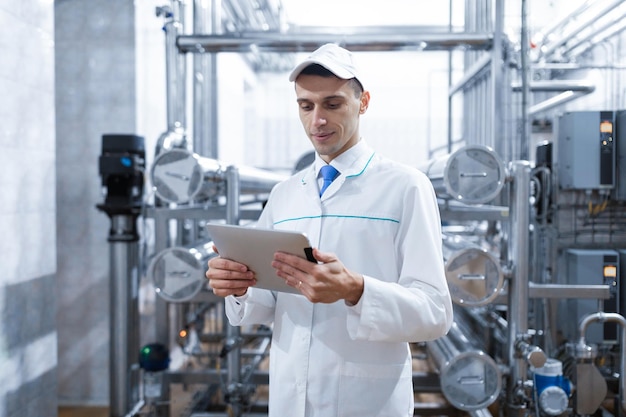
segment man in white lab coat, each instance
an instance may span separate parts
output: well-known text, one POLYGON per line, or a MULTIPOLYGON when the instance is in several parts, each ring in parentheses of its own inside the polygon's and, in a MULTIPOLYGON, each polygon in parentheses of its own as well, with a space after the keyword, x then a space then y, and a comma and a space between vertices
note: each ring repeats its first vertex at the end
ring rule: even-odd
POLYGON ((215 295, 225 297, 227 315, 232 325, 264 324, 273 326, 270 360, 269 416, 274 417, 406 417, 414 414, 410 343, 436 339, 446 333, 452 322, 452 305, 444 273, 439 211, 432 186, 428 178, 418 170, 384 158, 371 149, 359 135, 359 118, 368 108, 370 93, 364 90, 350 52, 334 44, 327 44, 315 51, 290 74, 290 81, 295 81, 295 91, 301 122, 316 152, 315 163, 274 187, 258 222, 257 227, 306 232, 314 248, 315 264, 295 255, 276 253, 273 264, 277 274, 302 294, 276 292, 255 288, 255 275, 244 265, 219 257, 210 260, 207 278, 215 295), (319 173, 325 165, 332 165, 339 173, 320 197, 323 181, 319 173))

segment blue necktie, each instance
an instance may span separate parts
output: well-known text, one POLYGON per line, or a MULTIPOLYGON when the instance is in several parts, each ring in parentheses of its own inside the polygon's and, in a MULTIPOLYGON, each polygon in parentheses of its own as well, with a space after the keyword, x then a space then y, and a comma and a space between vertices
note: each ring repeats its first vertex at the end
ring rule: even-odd
POLYGON ((326 165, 321 168, 321 172, 323 179, 323 183, 322 187, 320 191, 320 196, 323 196, 322 195, 326 189, 332 182, 337 176, 339 173, 333 166, 329 165, 326 165))

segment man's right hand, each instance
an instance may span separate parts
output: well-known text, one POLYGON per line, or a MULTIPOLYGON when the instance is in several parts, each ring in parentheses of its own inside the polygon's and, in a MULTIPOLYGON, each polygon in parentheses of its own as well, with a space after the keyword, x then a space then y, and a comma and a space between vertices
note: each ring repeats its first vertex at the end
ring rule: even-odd
POLYGON ((230 295, 240 296, 244 295, 249 287, 256 284, 254 272, 248 269, 246 265, 220 257, 216 257, 208 260, 208 270, 205 277, 209 280, 209 285, 215 294, 222 297, 230 295))

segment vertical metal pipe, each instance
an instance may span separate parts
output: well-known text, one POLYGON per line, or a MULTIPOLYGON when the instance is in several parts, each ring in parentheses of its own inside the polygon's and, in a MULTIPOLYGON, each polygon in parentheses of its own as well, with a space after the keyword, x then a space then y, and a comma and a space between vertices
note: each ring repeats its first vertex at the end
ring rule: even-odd
POLYGON ((184 5, 182 0, 172 0, 172 6, 171 13, 163 28, 165 33, 166 53, 166 86, 167 108, 167 122, 169 131, 173 131, 177 129, 186 127, 186 114, 185 110, 186 98, 186 56, 178 52, 177 41, 178 36, 184 34, 184 5))
MULTIPOLYGON (((461 118, 461 129, 460 134, 462 139, 468 144, 468 116, 467 112, 469 107, 468 98, 468 88, 463 88, 461 92, 461 98, 460 96, 461 104, 460 108, 461 118)), ((471 20, 470 8, 472 0, 464 0, 464 31, 470 32, 471 28, 470 24, 471 20)), ((463 52, 462 60, 464 68, 469 68, 468 52, 463 52)))
MULTIPOLYGON (((169 335, 169 324, 168 313, 169 304, 161 297, 157 297, 155 301, 154 336, 154 340, 158 341, 167 346, 170 340, 169 335)), ((171 243, 169 228, 169 218, 164 210, 155 210, 154 215, 154 232, 155 236, 154 243, 154 249, 155 253, 159 253, 167 248, 171 243)))
MULTIPOLYGON (((503 158, 505 157, 508 144, 514 142, 511 138, 511 132, 515 132, 515 137, 517 137, 517 130, 518 132, 517 124, 520 117, 517 109, 513 109, 511 100, 512 94, 511 88, 502 93, 502 108, 499 117, 502 118, 503 123, 501 135, 498 140, 502 143, 498 154, 503 158)), ((502 86, 510 86, 512 82, 511 75, 512 71, 510 70, 503 71, 502 86)), ((514 160, 507 156, 508 161, 514 160)))
POLYGON ((472 116, 470 125, 473 129, 472 136, 472 143, 485 143, 486 138, 485 137, 485 119, 483 115, 487 115, 488 108, 484 99, 485 82, 480 78, 472 90, 471 100, 472 102, 472 116))
POLYGON ((524 160, 529 160, 529 137, 530 133, 529 128, 528 104, 529 96, 529 46, 527 20, 527 0, 521 0, 521 82, 522 86, 521 121, 521 126, 518 158, 524 160))
MULTIPOLYGON (((448 112, 447 127, 448 131, 447 150, 448 154, 452 152, 453 135, 453 125, 452 121, 453 117, 453 95, 448 93, 448 112)), ((454 55, 451 49, 448 53, 448 87, 451 88, 453 81, 453 59, 454 55)), ((448 27, 449 31, 452 31, 453 23, 453 0, 449 0, 449 5, 448 3, 449 11, 449 23, 448 27)), ((433 156, 429 153, 429 159, 433 156)))
POLYGON ((134 403, 139 399, 137 373, 133 374, 131 370, 132 361, 139 353, 138 274, 138 237, 135 224, 136 220, 136 214, 119 214, 111 216, 111 229, 109 237, 110 251, 110 359, 109 371, 110 377, 109 383, 110 391, 110 417, 123 417, 130 409, 130 405, 134 403))
POLYGON ((496 140, 493 130, 493 124, 492 119, 496 116, 489 111, 491 110, 493 105, 495 91, 493 89, 493 85, 490 81, 490 77, 488 74, 485 78, 482 84, 483 88, 482 87, 483 95, 482 99, 484 102, 483 107, 487 116, 483 125, 484 134, 483 132, 485 146, 493 147, 494 145, 493 141, 496 140))
POLYGON ((509 284, 508 299, 508 339, 507 344, 509 372, 509 380, 507 386, 507 403, 510 410, 509 416, 513 416, 518 412, 522 413, 524 404, 520 400, 518 389, 526 379, 527 369, 527 362, 516 354, 516 343, 519 338, 527 333, 528 305, 529 244, 530 208, 529 204, 530 192, 530 163, 526 161, 512 161, 510 168, 512 178, 510 199, 511 203, 509 227, 510 244, 508 248, 508 260, 513 262, 513 273, 509 284))
MULTIPOLYGON (((202 53, 193 55, 193 69, 194 73, 193 82, 193 148, 196 153, 207 157, 218 158, 218 150, 217 83, 217 53, 202 53)), ((221 34, 221 26, 222 4, 221 0, 194 0, 194 34, 221 34)))
POLYGON ((510 87, 504 85, 503 80, 504 67, 503 40, 504 16, 504 0, 495 0, 495 16, 493 32, 493 42, 491 68, 491 84, 490 89, 492 102, 488 114, 492 115, 489 128, 490 140, 498 154, 502 155, 501 145, 504 131, 502 119, 503 105, 503 97, 505 89, 510 87))
POLYGON ((468 110, 469 122, 469 129, 470 134, 468 143, 481 143, 478 137, 480 134, 480 125, 482 118, 478 118, 476 117, 480 110, 477 106, 480 107, 480 79, 478 79, 469 92, 469 106, 468 110))
POLYGON ((462 93, 459 95, 458 102, 459 103, 457 107, 458 108, 459 116, 456 118, 460 120, 459 132, 459 136, 458 138, 462 140, 467 141, 467 117, 466 113, 467 105, 467 91, 462 89, 462 93))
MULTIPOLYGON (((240 216, 240 206, 239 199, 240 191, 239 172, 237 166, 229 166, 226 171, 227 187, 226 193, 227 197, 227 205, 226 220, 228 224, 239 224, 240 216)), ((227 387, 237 389, 241 381, 241 352, 238 346, 231 350, 227 359, 227 387)), ((225 317, 224 323, 226 323, 226 335, 227 341, 238 341, 242 333, 239 326, 231 326, 225 317)), ((240 416, 242 412, 241 405, 236 402, 231 404, 232 410, 232 415, 236 417, 240 416)))
POLYGON ((481 77, 480 81, 477 85, 477 93, 473 120, 480 121, 477 125, 477 135, 478 143, 489 146, 493 146, 489 143, 491 138, 488 134, 489 125, 488 121, 490 117, 489 108, 488 78, 481 77))

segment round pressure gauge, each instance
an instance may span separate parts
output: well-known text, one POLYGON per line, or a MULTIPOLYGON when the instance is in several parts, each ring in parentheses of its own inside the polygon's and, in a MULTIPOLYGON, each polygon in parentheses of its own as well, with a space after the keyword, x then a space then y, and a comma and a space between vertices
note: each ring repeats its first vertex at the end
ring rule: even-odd
POLYGON ((209 197, 218 193, 217 182, 210 179, 215 176, 215 172, 219 172, 220 167, 217 161, 199 157, 198 155, 183 149, 173 149, 156 156, 151 172, 151 179, 156 195, 165 201, 173 203, 186 203, 192 200, 209 197))
POLYGON ((447 192, 456 200, 470 204, 477 204, 486 203, 494 199, 500 192, 504 184, 506 175, 504 165, 494 152, 490 148, 482 146, 466 146, 452 153, 447 162, 443 177, 447 192))
POLYGON ((147 274, 152 280, 158 295, 170 302, 181 302, 190 300, 200 292, 207 282, 205 275, 207 268, 208 257, 196 248, 189 249, 182 247, 173 247, 160 252, 152 261, 149 266, 147 274))
POLYGON ((485 250, 479 247, 471 247, 454 252, 445 262, 445 272, 452 299, 456 304, 466 306, 480 306, 488 304, 500 294, 504 284, 503 273, 498 259, 485 250))
POLYGON ((501 390, 501 372, 493 359, 481 351, 468 351, 455 356, 440 370, 440 383, 443 395, 455 407, 464 411, 470 411, 485 408, 493 403, 497 398, 501 390))

